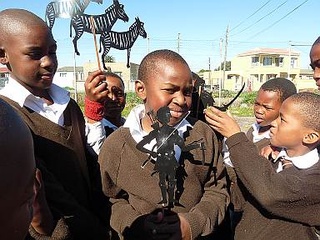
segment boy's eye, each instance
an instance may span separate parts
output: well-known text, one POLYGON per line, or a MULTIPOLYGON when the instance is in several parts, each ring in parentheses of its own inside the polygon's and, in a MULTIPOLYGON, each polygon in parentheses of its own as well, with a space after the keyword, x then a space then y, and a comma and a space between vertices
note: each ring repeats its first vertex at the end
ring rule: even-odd
POLYGON ((31 52, 27 55, 29 55, 31 59, 36 60, 40 60, 42 58, 43 54, 41 52, 35 51, 37 52, 31 52))
POLYGON ((171 94, 175 93, 175 89, 171 88, 166 88, 168 89, 163 89, 166 91, 171 94))
POLYGON ((193 89, 192 88, 188 88, 184 90, 184 95, 187 96, 191 96, 192 94, 193 89))
POLYGON ((123 91, 121 91, 123 90, 115 86, 114 85, 111 89, 111 90, 116 97, 123 97, 124 95, 123 91))

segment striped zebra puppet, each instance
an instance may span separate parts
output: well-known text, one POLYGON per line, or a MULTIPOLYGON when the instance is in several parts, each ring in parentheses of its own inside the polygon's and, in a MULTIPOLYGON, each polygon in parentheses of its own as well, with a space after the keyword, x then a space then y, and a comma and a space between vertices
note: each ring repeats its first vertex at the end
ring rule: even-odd
POLYGON ((75 35, 73 39, 74 50, 77 55, 81 55, 80 54, 77 47, 77 42, 84 32, 92 33, 92 27, 94 27, 95 34, 101 34, 110 31, 112 27, 118 19, 120 19, 125 22, 129 21, 129 18, 124 10, 124 5, 119 4, 118 0, 113 0, 113 4, 106 9, 104 14, 98 15, 79 14, 72 17, 70 24, 70 38, 72 35, 72 26, 75 31, 75 35), (92 26, 90 20, 91 16, 93 18, 94 26, 92 26))
POLYGON ((130 26, 128 31, 124 32, 107 31, 102 33, 100 36, 100 47, 99 51, 100 53, 102 49, 101 46, 103 46, 103 51, 102 56, 101 56, 104 69, 107 69, 104 61, 105 57, 108 53, 111 47, 117 49, 122 50, 127 49, 127 68, 131 67, 130 66, 130 61, 129 63, 131 49, 134 43, 138 37, 139 35, 146 39, 147 35, 147 34, 144 28, 144 23, 140 21, 138 17, 136 17, 134 23, 130 26))
POLYGON ((78 14, 79 14, 83 13, 88 6, 90 2, 94 2, 99 4, 103 4, 103 0, 57 0, 49 3, 46 8, 45 17, 46 22, 50 29, 52 29, 55 22, 55 18, 70 18, 78 14))

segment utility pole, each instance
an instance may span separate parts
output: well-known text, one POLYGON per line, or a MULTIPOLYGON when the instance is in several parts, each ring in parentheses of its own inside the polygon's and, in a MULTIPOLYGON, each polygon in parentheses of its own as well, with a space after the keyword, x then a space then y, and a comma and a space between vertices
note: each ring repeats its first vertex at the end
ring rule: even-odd
POLYGON ((220 67, 219 72, 220 70, 219 85, 219 101, 218 103, 220 107, 221 105, 221 97, 222 81, 222 75, 223 77, 222 72, 222 52, 223 40, 221 37, 219 45, 220 53, 220 67))
POLYGON ((209 78, 210 92, 212 91, 212 87, 211 72, 211 64, 210 57, 209 57, 208 61, 209 67, 208 65, 209 69, 209 78))
POLYGON ((229 29, 229 25, 228 25, 226 30, 225 41, 225 46, 224 59, 224 63, 223 76, 222 85, 224 89, 225 78, 226 64, 227 56, 228 40, 229 29))
POLYGON ((292 45, 290 40, 289 42, 289 60, 288 71, 287 75, 288 73, 288 79, 291 80, 290 76, 291 68, 291 47, 292 45))
POLYGON ((78 102, 78 98, 77 93, 78 95, 77 84, 78 81, 77 80, 78 78, 76 70, 76 57, 75 52, 73 56, 74 60, 73 73, 74 80, 73 85, 74 83, 74 99, 77 103, 78 102))
POLYGON ((180 33, 178 33, 177 46, 177 52, 180 53, 180 33))

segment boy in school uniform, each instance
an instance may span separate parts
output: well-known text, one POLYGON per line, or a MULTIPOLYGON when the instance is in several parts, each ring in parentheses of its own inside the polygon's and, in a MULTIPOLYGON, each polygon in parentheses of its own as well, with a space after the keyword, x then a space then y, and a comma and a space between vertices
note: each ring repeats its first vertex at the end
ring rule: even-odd
POLYGON ((250 140, 254 142, 257 147, 259 152, 265 146, 269 145, 271 122, 275 120, 278 117, 280 108, 283 101, 293 94, 297 93, 297 90, 293 82, 285 78, 274 78, 269 80, 262 84, 257 94, 254 104, 254 114, 256 121, 249 129, 247 132, 247 136, 250 140))
MULTIPOLYGON (((249 140, 253 142, 257 148, 258 152, 262 151, 263 147, 265 152, 271 152, 270 143, 270 134, 271 122, 278 118, 281 105, 284 100, 297 92, 296 88, 293 82, 284 78, 273 78, 262 84, 255 99, 254 106, 254 114, 256 121, 249 129, 246 134, 249 140)), ((227 151, 224 156, 224 160, 227 165, 228 178, 230 179, 231 208, 233 212, 233 226, 235 227, 241 217, 243 209, 243 204, 244 200, 242 194, 241 188, 242 183, 238 179, 229 157, 229 153, 227 151)))
POLYGON ((254 144, 244 134, 240 132, 240 128, 233 118, 215 108, 206 109, 206 119, 209 124, 227 138, 226 143, 228 145, 232 163, 239 178, 246 189, 247 196, 242 218, 235 231, 235 239, 318 239, 316 234, 315 227, 320 225, 320 220, 318 214, 320 210, 320 186, 319 179, 320 169, 319 154, 317 147, 320 143, 320 96, 314 93, 302 92, 293 95, 286 99, 281 106, 279 117, 271 123, 270 138, 271 145, 283 148, 275 160, 269 160, 259 155, 254 144))
MULTIPOLYGON (((103 190, 112 203, 111 225, 122 239, 200 239, 206 236, 214 235, 219 224, 223 221, 229 201, 226 189, 225 174, 220 155, 216 136, 210 127, 203 122, 190 118, 185 119, 191 105, 192 87, 192 77, 190 69, 185 60, 179 54, 165 49, 152 52, 145 56, 140 65, 138 75, 138 79, 135 84, 136 94, 143 100, 143 104, 137 106, 129 114, 124 125, 110 135, 105 141, 99 155, 99 160, 101 171, 103 190), (154 159, 143 165, 150 155, 137 149, 137 144, 154 129, 155 125, 151 116, 151 112, 157 113, 159 109, 166 106, 170 109, 170 118, 167 123, 175 129, 184 140, 186 145, 195 141, 202 140, 205 147, 204 153, 200 148, 185 152, 175 148, 175 157, 178 162, 176 177, 177 188, 175 192, 175 198, 180 200, 170 209, 163 210, 161 202, 161 191, 159 187, 159 179, 157 174, 153 174, 155 165, 154 159)), ((156 142, 151 142, 150 146, 145 146, 151 151, 156 142)))
POLYGON ((111 72, 105 72, 104 74, 106 78, 107 88, 107 96, 103 104, 103 113, 101 116, 101 120, 94 122, 90 128, 88 126, 86 129, 86 135, 94 150, 95 154, 99 154, 102 145, 105 138, 118 128, 123 125, 126 119, 122 115, 122 111, 124 110, 126 103, 126 99, 125 86, 123 81, 121 77, 115 73, 111 72), (98 126, 102 126, 102 131, 99 131, 100 127, 98 126))
MULTIPOLYGON (((33 136, 35 157, 37 161, 37 166, 41 171, 43 178, 47 202, 53 217, 53 226, 52 231, 60 230, 63 239, 105 239, 109 237, 107 210, 107 202, 99 186, 100 175, 97 160, 91 157, 86 148, 85 127, 85 121, 82 113, 76 102, 70 97, 68 92, 52 83, 53 77, 57 68, 56 50, 57 46, 50 30, 43 20, 31 12, 21 9, 7 9, 0 12, 0 62, 6 65, 10 71, 9 83, 0 92, 2 98, 13 106, 29 126, 33 136)), ((86 82, 87 98, 92 102, 103 98, 106 94, 105 83, 99 84, 105 77, 101 71, 96 71, 89 76, 86 82)), ((40 239, 44 236, 34 228, 29 229, 30 234, 33 238, 40 239)), ((50 221, 44 214, 39 224, 44 224, 50 221)), ((48 237, 55 238, 49 232, 48 237)))

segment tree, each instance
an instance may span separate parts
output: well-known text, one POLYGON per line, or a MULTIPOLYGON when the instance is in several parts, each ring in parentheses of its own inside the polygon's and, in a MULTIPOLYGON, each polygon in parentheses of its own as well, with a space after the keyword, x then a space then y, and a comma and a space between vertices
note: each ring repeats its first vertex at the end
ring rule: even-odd
MULTIPOLYGON (((231 61, 226 61, 226 71, 230 71, 231 69, 231 61)), ((214 69, 215 71, 224 70, 224 62, 222 62, 220 66, 218 68, 214 69)))
POLYGON ((114 57, 110 55, 106 55, 104 59, 104 62, 110 63, 114 63, 115 62, 115 58, 114 57))

